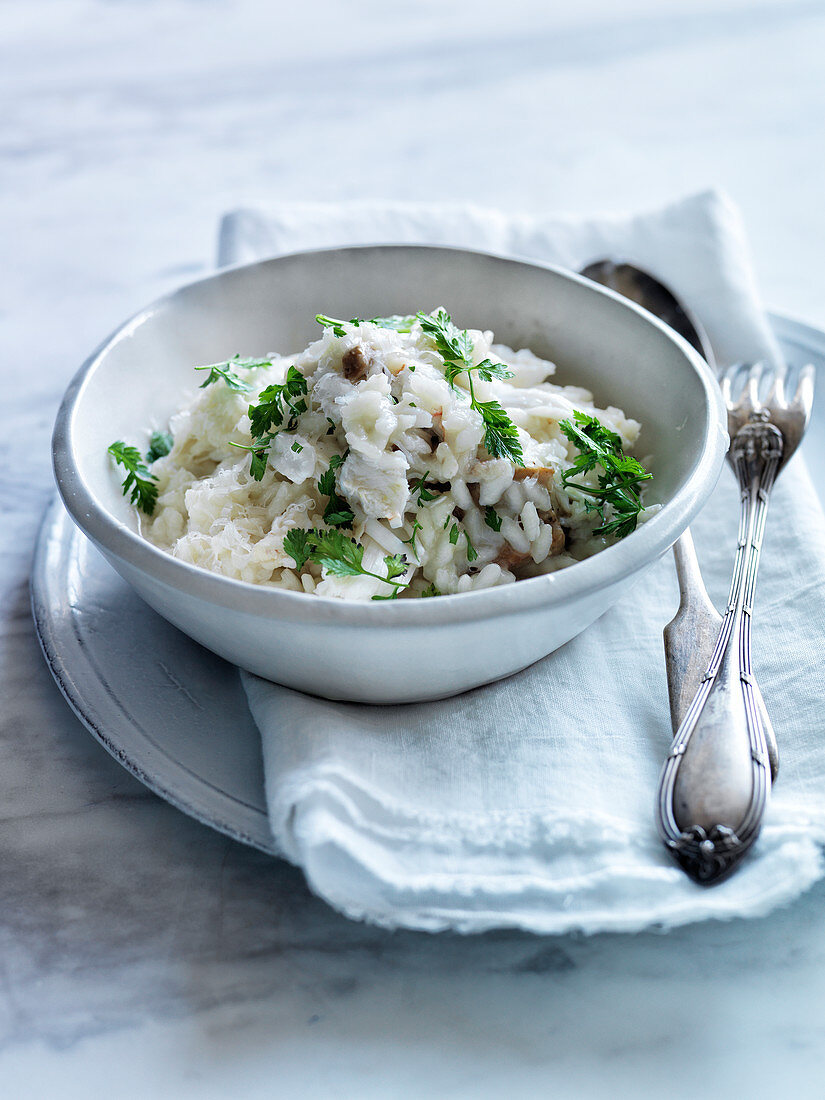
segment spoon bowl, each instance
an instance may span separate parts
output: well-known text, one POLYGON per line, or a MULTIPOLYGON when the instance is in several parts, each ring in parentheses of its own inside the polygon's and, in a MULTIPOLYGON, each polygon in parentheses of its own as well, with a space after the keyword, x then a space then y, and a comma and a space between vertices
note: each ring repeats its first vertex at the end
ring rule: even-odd
POLYGON ((581 275, 620 294, 639 305, 667 324, 697 350, 715 371, 716 367, 715 358, 707 334, 699 321, 668 287, 647 271, 627 262, 616 262, 606 258, 592 262, 581 270, 581 275))

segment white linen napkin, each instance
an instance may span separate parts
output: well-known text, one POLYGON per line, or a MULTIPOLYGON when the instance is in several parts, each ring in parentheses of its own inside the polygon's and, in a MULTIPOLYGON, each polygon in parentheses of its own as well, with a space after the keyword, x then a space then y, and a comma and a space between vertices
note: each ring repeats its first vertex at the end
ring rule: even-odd
MULTIPOLYGON (((678 604, 672 558, 663 558, 637 587, 589 629, 546 659, 509 680, 438 703, 378 708, 316 699, 243 674, 249 704, 262 735, 267 798, 273 834, 285 857, 302 867, 313 890, 347 915, 391 927, 472 932, 511 926, 541 933, 669 927, 701 919, 759 915, 805 891, 824 871, 819 846, 825 842, 825 751, 818 708, 825 680, 818 651, 825 614, 825 522, 803 464, 797 456, 775 488, 759 589, 755 633, 755 667, 780 737, 781 771, 760 840, 738 875, 714 888, 698 887, 670 862, 654 831, 653 802, 659 770, 671 738, 661 632, 678 604)), ((379 242, 422 242, 459 245, 561 263, 575 269, 603 255, 635 262, 659 275, 702 318, 720 363, 780 354, 759 306, 739 213, 725 197, 711 191, 646 215, 579 220, 509 216, 480 209, 392 204, 290 205, 269 213, 242 211, 226 215, 221 228, 220 263, 240 262, 304 248, 379 242)), ((738 503, 734 479, 727 470, 693 530, 708 586, 718 605, 724 602, 736 542, 738 503)))

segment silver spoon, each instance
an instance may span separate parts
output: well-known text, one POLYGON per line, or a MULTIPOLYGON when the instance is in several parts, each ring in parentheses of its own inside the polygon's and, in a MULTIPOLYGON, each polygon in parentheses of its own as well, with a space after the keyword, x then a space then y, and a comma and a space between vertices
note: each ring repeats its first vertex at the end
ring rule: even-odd
MULTIPOLYGON (((674 735, 681 724, 687 709, 699 688, 719 634, 722 618, 710 600, 703 582, 690 530, 686 530, 673 546, 680 593, 680 605, 675 616, 663 630, 671 721, 674 735)), ((715 358, 706 333, 699 322, 667 287, 651 274, 631 264, 603 259, 587 265, 580 274, 627 297, 666 323, 687 340, 706 360, 715 372, 715 358)), ((778 751, 774 731, 758 686, 754 681, 755 699, 766 737, 772 782, 776 779, 779 767, 778 751)))

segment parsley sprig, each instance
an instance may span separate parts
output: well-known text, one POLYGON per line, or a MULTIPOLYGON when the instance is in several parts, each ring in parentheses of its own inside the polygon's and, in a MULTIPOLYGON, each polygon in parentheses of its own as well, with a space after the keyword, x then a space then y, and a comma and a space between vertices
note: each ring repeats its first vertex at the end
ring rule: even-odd
POLYGON ((234 371, 240 368, 245 369, 258 368, 270 366, 272 361, 247 358, 242 359, 238 353, 232 359, 218 363, 202 366, 197 366, 193 369, 200 371, 208 370, 209 374, 199 388, 205 388, 209 385, 223 380, 230 389, 240 393, 246 393, 251 389, 250 385, 239 377, 234 371))
POLYGON ((387 570, 386 577, 365 568, 363 564, 364 547, 338 530, 304 529, 297 528, 288 532, 284 540, 284 550, 295 562, 299 570, 310 560, 320 564, 329 574, 340 577, 351 576, 368 576, 391 586, 393 590, 389 596, 373 595, 372 600, 396 599, 398 594, 407 587, 407 582, 397 580, 406 572, 407 564, 401 555, 386 555, 383 560, 387 570))
POLYGON ((270 448, 274 435, 266 434, 265 436, 249 445, 240 444, 230 440, 228 445, 240 450, 248 451, 251 455, 250 464, 250 474, 254 480, 259 481, 263 479, 267 466, 270 448))
POLYGON ((347 321, 329 317, 319 313, 316 317, 316 322, 326 328, 332 328, 334 335, 341 338, 346 334, 345 325, 357 327, 367 323, 381 327, 394 330, 400 333, 410 333, 417 317, 411 315, 405 316, 395 315, 369 319, 362 319, 354 318, 347 321))
POLYGON ((466 373, 471 407, 481 414, 484 425, 484 446, 493 457, 507 459, 517 466, 524 466, 523 454, 517 428, 499 402, 493 399, 485 402, 476 399, 473 380, 474 373, 485 381, 510 378, 514 374, 505 365, 486 359, 477 365, 473 363, 473 343, 468 331, 459 329, 443 308, 431 314, 419 312, 416 316, 424 333, 432 340, 438 353, 444 361, 445 377, 453 390, 459 374, 466 373))
POLYGON ((308 392, 306 378, 293 366, 289 366, 284 383, 271 385, 262 390, 258 397, 258 403, 249 407, 248 413, 253 437, 259 440, 274 428, 280 428, 286 416, 287 420, 286 426, 290 431, 296 427, 298 417, 307 410, 306 396, 308 392))
POLYGON ((275 434, 283 426, 286 417, 286 429, 293 430, 297 425, 299 416, 307 410, 306 396, 308 392, 306 379, 292 364, 288 369, 284 383, 270 385, 259 393, 257 404, 249 406, 250 431, 253 438, 253 445, 243 445, 230 441, 230 446, 251 452, 250 473, 254 480, 259 481, 263 478, 267 465, 270 447, 275 434))
POLYGON ((577 489, 593 499, 584 502, 588 512, 597 512, 602 521, 593 534, 614 535, 622 539, 636 529, 639 514, 643 508, 641 500, 641 483, 653 477, 635 458, 624 454, 620 436, 603 426, 597 418, 574 410, 573 421, 563 420, 559 425, 564 434, 581 451, 570 468, 562 474, 564 486, 577 489), (593 471, 599 465, 603 471, 598 477, 598 488, 574 481, 575 476, 593 471), (607 508, 611 509, 612 518, 608 517, 607 508))
POLYGON ((130 494, 130 504, 135 505, 147 515, 152 515, 158 498, 157 479, 146 466, 140 453, 136 447, 127 445, 122 441, 117 441, 108 446, 108 454, 127 471, 122 483, 123 495, 130 494))

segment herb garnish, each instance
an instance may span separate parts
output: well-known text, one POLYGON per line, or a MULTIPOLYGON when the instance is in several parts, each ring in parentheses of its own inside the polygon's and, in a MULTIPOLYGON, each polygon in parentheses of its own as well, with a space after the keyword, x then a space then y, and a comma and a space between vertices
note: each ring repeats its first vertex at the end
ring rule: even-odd
POLYGON ((287 427, 290 431, 296 427, 298 417, 307 410, 307 405, 304 399, 308 392, 306 378, 293 366, 289 366, 284 383, 271 385, 262 390, 258 397, 258 403, 249 407, 248 413, 253 437, 260 439, 274 427, 279 429, 288 413, 287 427))
POLYGON ((342 337, 346 334, 344 326, 348 324, 355 327, 359 327, 366 323, 373 324, 380 327, 394 330, 400 333, 410 333, 417 317, 411 315, 405 316, 394 315, 386 317, 367 319, 352 318, 348 321, 332 318, 320 314, 315 316, 317 322, 324 327, 332 329, 335 336, 342 337))
POLYGON ((363 567, 364 547, 337 530, 314 530, 292 529, 284 538, 284 550, 295 562, 299 571, 309 559, 319 564, 334 576, 368 576, 392 586, 393 590, 390 596, 372 595, 373 600, 395 599, 399 592, 407 587, 407 583, 396 579, 404 574, 408 565, 400 555, 388 555, 383 558, 387 571, 386 576, 381 576, 363 567))
POLYGON ((448 535, 449 541, 452 545, 456 545, 460 534, 463 533, 466 541, 467 549, 467 556, 468 562, 472 562, 478 558, 478 554, 473 545, 466 531, 461 532, 457 523, 453 522, 448 535))
POLYGON ((144 464, 141 454, 136 447, 127 445, 122 441, 117 441, 108 446, 108 454, 128 472, 122 483, 123 495, 130 494, 130 502, 148 515, 152 515, 158 498, 157 479, 144 464))
POLYGON ((410 485, 410 491, 413 495, 417 494, 418 498, 417 503, 419 507, 426 503, 436 499, 438 494, 432 492, 425 487, 425 482, 429 475, 428 469, 422 476, 410 485))
POLYGON ((250 475, 257 481, 261 481, 266 471, 270 447, 273 437, 271 433, 256 441, 250 446, 228 441, 228 446, 247 451, 251 454, 250 467, 250 475))
POLYGON ((410 538, 406 540, 403 540, 406 545, 410 545, 412 552, 416 555, 416 560, 420 561, 420 559, 416 544, 417 531, 423 530, 423 527, 416 518, 413 523, 412 532, 410 538))
POLYGON ((318 490, 323 495, 329 497, 323 516, 324 522, 332 527, 351 528, 354 519, 354 515, 345 499, 338 495, 336 487, 335 472, 344 462, 345 456, 339 455, 333 455, 328 468, 318 482, 318 490))
POLYGON ((468 331, 458 329, 444 309, 439 309, 430 315, 419 312, 416 316, 424 333, 432 339, 437 351, 444 361, 446 379, 452 388, 456 389, 455 382, 458 375, 463 373, 467 374, 471 407, 481 415, 484 425, 484 446, 493 457, 507 459, 517 466, 523 466, 523 455, 517 428, 499 402, 493 399, 485 402, 477 400, 474 390, 473 373, 488 382, 494 378, 503 379, 512 377, 514 373, 502 364, 486 359, 481 364, 472 364, 473 344, 468 331))
POLYGON ((640 484, 653 476, 634 458, 623 453, 620 436, 606 428, 594 417, 576 410, 573 414, 574 423, 569 420, 560 421, 559 426, 566 436, 581 452, 572 465, 561 477, 566 487, 574 488, 595 499, 584 502, 587 512, 597 512, 602 521, 593 534, 614 534, 618 538, 624 538, 636 528, 638 517, 643 508, 640 497, 640 484), (599 465, 604 472, 598 476, 598 488, 578 483, 572 480, 575 476, 592 471, 599 465), (612 510, 612 519, 608 519, 605 509, 609 506, 612 510))
POLYGON ((158 459, 169 454, 173 446, 173 437, 169 432, 155 431, 150 434, 149 446, 145 458, 146 462, 151 464, 158 459))
MULTIPOLYGON (((290 431, 297 426, 298 417, 308 409, 304 399, 308 392, 306 379, 292 364, 288 369, 284 383, 270 385, 259 393, 257 404, 249 406, 248 412, 253 443, 250 447, 231 442, 230 446, 249 451, 252 456, 250 463, 250 473, 254 480, 259 481, 263 478, 267 465, 271 443, 275 433, 270 429, 283 427, 284 418, 288 417, 286 426, 290 431)), ((256 365, 266 365, 248 361, 244 361, 256 365)))
POLYGON ((443 595, 442 594, 433 582, 428 586, 427 586, 421 594, 421 598, 429 598, 443 595))
POLYGON ((485 512, 484 518, 486 525, 496 532, 501 531, 502 520, 496 511, 491 506, 487 506, 485 512))
POLYGON ((238 353, 231 359, 226 361, 205 366, 198 366, 193 369, 200 371, 206 370, 210 372, 205 381, 201 384, 200 388, 205 388, 209 385, 222 379, 230 389, 243 393, 248 392, 251 388, 249 384, 244 381, 234 373, 234 368, 250 369, 271 366, 272 360, 260 360, 249 358, 241 359, 238 353))

